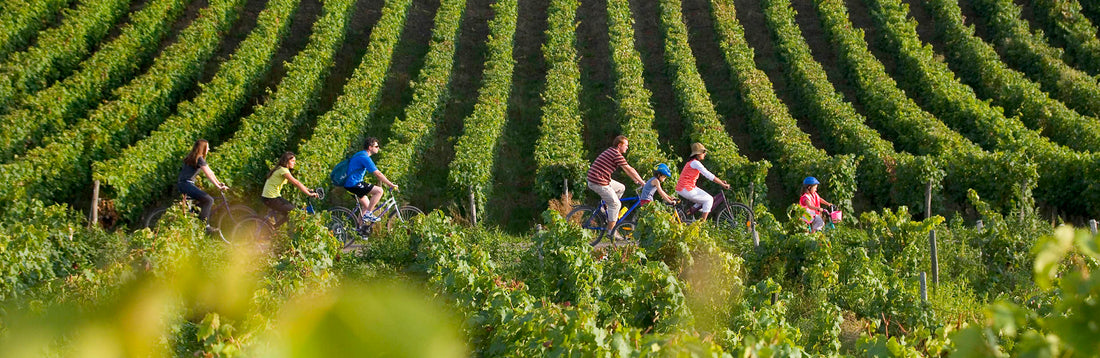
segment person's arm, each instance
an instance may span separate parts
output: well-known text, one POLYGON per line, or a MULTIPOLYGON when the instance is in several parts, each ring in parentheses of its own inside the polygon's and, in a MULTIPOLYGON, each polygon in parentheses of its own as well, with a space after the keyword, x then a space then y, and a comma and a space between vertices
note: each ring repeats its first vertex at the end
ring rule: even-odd
POLYGON ((655 186, 657 193, 659 193, 662 198, 666 203, 673 204, 674 202, 664 191, 661 185, 660 181, 655 178, 651 180, 657 181, 654 186, 655 186))
POLYGON ((218 180, 213 172, 208 165, 204 165, 200 167, 206 177, 218 188, 222 190, 228 189, 228 186, 218 180))
POLYGON ((699 170, 700 174, 709 180, 713 181, 721 186, 725 189, 729 189, 730 187, 726 182, 718 178, 712 173, 707 170, 701 163, 700 161, 696 160, 691 163, 691 167, 699 170))
POLYGON ((375 170, 373 173, 379 180, 382 183, 396 190, 398 189, 398 185, 395 184, 389 181, 387 177, 379 170, 375 170))
POLYGON ((295 178, 293 176, 289 171, 283 174, 285 178, 301 191, 306 194, 315 198, 320 196, 315 192, 310 190, 299 181, 295 178))
POLYGON ((644 181, 636 171, 636 170, 629 165, 625 163, 622 167, 624 171, 634 182, 635 184, 640 185, 644 185, 644 181))

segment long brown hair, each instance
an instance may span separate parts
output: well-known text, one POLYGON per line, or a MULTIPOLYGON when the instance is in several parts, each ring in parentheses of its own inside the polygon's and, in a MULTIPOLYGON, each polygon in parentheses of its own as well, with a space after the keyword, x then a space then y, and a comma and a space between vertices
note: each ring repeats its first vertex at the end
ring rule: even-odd
POLYGON ((289 151, 287 151, 282 155, 278 161, 276 166, 270 170, 266 177, 266 178, 270 178, 271 175, 280 167, 288 167, 290 160, 295 158, 295 154, 289 151))
POLYGON ((209 144, 207 140, 203 139, 198 139, 194 144, 189 154, 185 157, 184 162, 186 164, 193 167, 197 166, 197 162, 201 157, 203 160, 209 149, 209 144))

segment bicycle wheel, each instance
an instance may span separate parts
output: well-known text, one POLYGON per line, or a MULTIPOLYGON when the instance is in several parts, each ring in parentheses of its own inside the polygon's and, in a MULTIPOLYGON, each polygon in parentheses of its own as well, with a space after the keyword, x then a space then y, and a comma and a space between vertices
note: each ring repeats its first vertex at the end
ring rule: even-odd
POLYGON ((334 236, 338 240, 343 244, 343 248, 351 245, 357 240, 362 238, 358 230, 359 225, 359 221, 355 214, 349 209, 341 207, 334 207, 327 210, 330 215, 330 220, 326 226, 334 236))
POLYGON ((387 230, 392 230, 395 224, 399 222, 405 222, 416 216, 425 214, 421 210, 413 206, 407 205, 401 207, 398 209, 390 212, 387 216, 387 222, 386 224, 387 230))
POLYGON ((216 203, 212 210, 209 220, 209 225, 221 229, 226 229, 233 228, 236 223, 246 218, 259 216, 251 207, 244 205, 230 205, 228 213, 224 204, 216 203))
POLYGON ((619 223, 613 228, 613 232, 616 233, 620 237, 624 239, 624 241, 618 241, 614 240, 614 236, 608 241, 614 246, 620 245, 637 241, 634 237, 634 231, 636 224, 631 221, 625 221, 619 223))
POLYGON ((720 225, 727 227, 735 231, 749 233, 755 220, 753 211, 747 205, 740 203, 730 203, 728 209, 723 211, 718 215, 717 219, 720 225))
POLYGON ((238 221, 235 225, 231 234, 231 239, 240 242, 245 239, 245 242, 262 242, 269 241, 272 237, 274 233, 274 228, 270 223, 263 219, 258 217, 249 217, 238 221))
POLYGON ((566 221, 573 223, 578 223, 582 229, 589 230, 595 237, 591 244, 595 245, 599 243, 606 231, 607 221, 605 215, 594 208, 586 205, 576 205, 566 216, 566 221))
POLYGON ((143 221, 143 228, 148 228, 153 229, 159 221, 168 210, 169 206, 160 207, 155 209, 146 216, 143 221))

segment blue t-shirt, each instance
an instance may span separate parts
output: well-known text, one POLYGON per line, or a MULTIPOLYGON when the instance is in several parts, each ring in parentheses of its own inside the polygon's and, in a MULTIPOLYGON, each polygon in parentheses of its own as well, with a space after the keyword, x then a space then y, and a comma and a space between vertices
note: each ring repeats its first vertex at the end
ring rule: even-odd
POLYGON ((352 187, 363 181, 364 177, 366 173, 372 173, 378 170, 375 164, 365 149, 354 154, 350 160, 348 166, 348 176, 344 184, 345 187, 352 187))

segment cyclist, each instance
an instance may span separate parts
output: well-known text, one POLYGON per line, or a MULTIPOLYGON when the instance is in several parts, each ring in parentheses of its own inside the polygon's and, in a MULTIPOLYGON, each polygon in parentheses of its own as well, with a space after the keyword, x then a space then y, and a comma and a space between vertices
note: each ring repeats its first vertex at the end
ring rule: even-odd
MULTIPOLYGON (((608 224, 606 232, 612 232, 617 221, 620 207, 620 199, 625 190, 625 186, 610 177, 616 169, 620 168, 638 185, 643 185, 643 181, 637 171, 628 164, 624 156, 629 146, 626 136, 618 135, 613 142, 613 146, 601 153, 591 165, 586 176, 588 188, 597 193, 605 203, 608 224)), ((621 239, 619 236, 612 239, 621 239)))
POLYGON ((296 158, 294 153, 288 151, 283 154, 278 161, 277 165, 267 174, 261 197, 263 204, 277 213, 275 226, 279 226, 287 220, 289 212, 295 208, 291 202, 281 196, 281 190, 284 184, 289 181, 302 192, 316 199, 319 195, 305 186, 292 175, 291 171, 296 165, 296 158))
POLYGON ((666 164, 662 163, 656 166, 653 172, 653 177, 647 180, 641 190, 640 196, 640 201, 639 205, 645 205, 654 200, 654 194, 658 192, 664 202, 672 204, 673 200, 666 194, 661 186, 661 182, 672 176, 669 168, 666 164))
POLYGON ((692 152, 687 163, 685 163, 675 188, 676 192, 683 198, 685 198, 694 203, 696 208, 702 213, 701 220, 706 220, 713 205, 714 198, 696 185, 697 180, 700 175, 720 185, 725 189, 729 189, 730 186, 724 181, 718 178, 704 167, 701 161, 706 157, 707 151, 701 143, 696 142, 691 145, 692 152))
POLYGON ((344 188, 356 196, 362 208, 364 222, 377 222, 382 220, 371 213, 383 194, 382 188, 365 182, 364 177, 367 172, 376 176, 380 182, 397 191, 398 186, 390 181, 377 167, 371 158, 371 155, 379 153, 380 149, 378 138, 369 137, 364 140, 364 149, 354 154, 348 164, 348 176, 344 184, 344 188))
POLYGON ((205 158, 209 151, 209 144, 207 140, 199 139, 194 143, 192 148, 188 155, 184 158, 177 181, 177 191, 198 202, 201 209, 199 217, 206 225, 206 229, 207 233, 215 233, 219 229, 211 227, 207 222, 214 202, 213 197, 197 187, 194 181, 197 172, 201 170, 204 174, 214 186, 221 190, 225 190, 229 187, 218 180, 214 173, 206 163, 205 158))
POLYGON ((822 211, 824 210, 822 204, 829 205, 833 205, 820 197, 816 191, 820 182, 813 176, 804 178, 803 183, 802 194, 799 201, 800 206, 806 209, 809 218, 802 218, 806 223, 810 224, 811 232, 815 232, 824 227, 824 222, 821 216, 822 211))

